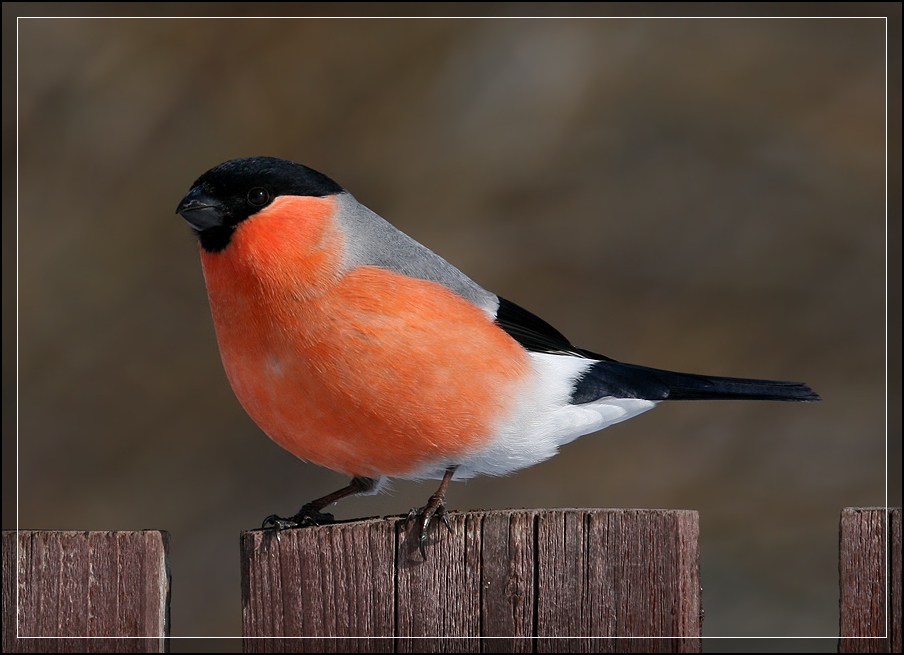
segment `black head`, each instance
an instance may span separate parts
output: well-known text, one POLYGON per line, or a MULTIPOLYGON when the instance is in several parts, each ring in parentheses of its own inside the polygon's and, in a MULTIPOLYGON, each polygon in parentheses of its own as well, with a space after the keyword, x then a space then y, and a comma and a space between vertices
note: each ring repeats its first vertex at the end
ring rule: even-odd
POLYGON ((176 210, 197 231, 202 248, 211 252, 220 251, 228 245, 236 225, 267 206, 277 197, 287 195, 324 197, 342 192, 343 188, 326 176, 310 168, 287 160, 270 157, 253 157, 227 161, 209 170, 194 182, 191 189, 180 202, 176 210))

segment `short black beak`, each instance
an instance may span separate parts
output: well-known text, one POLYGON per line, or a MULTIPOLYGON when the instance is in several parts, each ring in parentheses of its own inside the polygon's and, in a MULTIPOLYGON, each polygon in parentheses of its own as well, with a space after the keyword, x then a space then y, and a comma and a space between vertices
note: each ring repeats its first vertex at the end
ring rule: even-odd
POLYGON ((194 187, 180 202, 176 210, 196 231, 201 232, 212 227, 224 225, 224 216, 220 205, 212 198, 203 192, 200 187, 194 187))

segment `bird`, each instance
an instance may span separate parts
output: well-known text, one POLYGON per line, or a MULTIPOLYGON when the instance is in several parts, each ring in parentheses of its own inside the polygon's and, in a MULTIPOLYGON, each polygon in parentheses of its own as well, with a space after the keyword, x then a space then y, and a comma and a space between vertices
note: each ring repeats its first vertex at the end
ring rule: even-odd
POLYGON ((287 159, 259 156, 227 160, 199 176, 176 207, 196 236, 218 345, 225 372, 240 404, 266 436, 297 457, 352 477, 348 486, 305 504, 293 517, 268 516, 261 527, 278 530, 333 522, 334 516, 322 510, 349 495, 378 493, 389 479, 440 480, 439 487, 422 508, 410 511, 422 554, 432 521, 448 523, 445 497, 450 481, 481 475, 502 476, 546 460, 574 439, 639 415, 666 400, 732 399, 810 402, 821 398, 805 383, 682 373, 625 363, 575 345, 542 318, 477 284, 453 265, 390 224, 328 176, 287 159))

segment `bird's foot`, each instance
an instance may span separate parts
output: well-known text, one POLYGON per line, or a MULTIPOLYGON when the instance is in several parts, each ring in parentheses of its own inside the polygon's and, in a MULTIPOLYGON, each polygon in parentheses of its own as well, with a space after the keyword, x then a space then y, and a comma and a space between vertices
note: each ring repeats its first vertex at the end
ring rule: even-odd
POLYGON ((263 521, 262 529, 271 528, 277 532, 282 529, 329 524, 335 522, 334 516, 329 513, 320 512, 322 509, 348 496, 373 490, 377 483, 376 479, 355 476, 346 487, 304 505, 295 516, 284 518, 274 515, 269 516, 263 521))
POLYGON ((265 518, 262 524, 263 529, 273 529, 277 531, 285 529, 328 524, 336 522, 332 513, 324 513, 319 511, 322 507, 315 503, 309 503, 301 508, 297 514, 291 517, 287 518, 280 517, 274 514, 265 518))
POLYGON ((425 506, 419 509, 412 508, 409 512, 406 523, 415 521, 414 532, 417 539, 418 549, 423 559, 427 559, 425 548, 431 524, 434 519, 439 519, 452 534, 451 525, 448 520, 448 515, 443 496, 438 494, 434 494, 425 506))

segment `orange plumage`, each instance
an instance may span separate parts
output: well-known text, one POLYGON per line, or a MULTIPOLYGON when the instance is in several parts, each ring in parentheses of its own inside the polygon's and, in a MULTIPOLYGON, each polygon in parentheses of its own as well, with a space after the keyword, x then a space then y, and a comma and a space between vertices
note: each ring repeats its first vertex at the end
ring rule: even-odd
POLYGON ((355 476, 411 475, 442 460, 452 462, 480 449, 491 437, 495 422, 506 413, 518 381, 528 373, 527 355, 517 342, 495 326, 485 313, 444 286, 372 266, 341 271, 342 238, 333 218, 335 203, 331 198, 283 197, 236 227, 229 249, 214 253, 202 251, 202 263, 223 363, 237 397, 251 417, 277 443, 300 458, 355 476))

